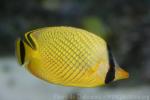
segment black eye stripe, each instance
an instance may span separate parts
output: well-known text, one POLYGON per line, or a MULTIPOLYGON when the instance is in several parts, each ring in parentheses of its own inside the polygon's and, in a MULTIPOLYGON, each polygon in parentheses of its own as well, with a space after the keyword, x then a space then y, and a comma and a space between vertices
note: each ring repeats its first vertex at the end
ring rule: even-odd
POLYGON ((110 45, 107 45, 108 55, 109 64, 109 68, 107 74, 106 73, 105 83, 107 84, 113 81, 115 77, 115 62, 113 56, 111 52, 111 50, 109 46, 110 45))
POLYGON ((24 64, 25 58, 25 49, 24 45, 22 41, 20 41, 20 54, 21 64, 24 64))

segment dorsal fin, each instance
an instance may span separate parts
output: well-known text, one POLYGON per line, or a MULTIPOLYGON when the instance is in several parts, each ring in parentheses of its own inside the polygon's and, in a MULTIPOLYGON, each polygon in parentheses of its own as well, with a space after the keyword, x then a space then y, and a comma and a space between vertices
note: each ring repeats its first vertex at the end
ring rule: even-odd
POLYGON ((18 61, 20 65, 23 65, 25 61, 25 47, 23 41, 22 42, 19 38, 16 42, 16 54, 18 61))
POLYGON ((115 77, 115 61, 112 54, 110 46, 107 44, 108 58, 109 63, 109 67, 108 71, 106 75, 105 82, 107 84, 113 81, 115 77))

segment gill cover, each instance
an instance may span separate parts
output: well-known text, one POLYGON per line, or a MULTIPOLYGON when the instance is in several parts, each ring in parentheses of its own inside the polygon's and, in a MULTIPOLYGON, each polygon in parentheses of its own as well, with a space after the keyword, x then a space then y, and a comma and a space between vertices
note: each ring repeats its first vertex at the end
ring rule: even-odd
POLYGON ((29 32, 25 34, 25 41, 32 49, 36 49, 36 46, 35 41, 31 34, 31 32, 29 32))
POLYGON ((19 64, 22 65, 24 64, 25 60, 25 47, 24 42, 20 39, 19 38, 16 42, 16 54, 18 61, 19 64))

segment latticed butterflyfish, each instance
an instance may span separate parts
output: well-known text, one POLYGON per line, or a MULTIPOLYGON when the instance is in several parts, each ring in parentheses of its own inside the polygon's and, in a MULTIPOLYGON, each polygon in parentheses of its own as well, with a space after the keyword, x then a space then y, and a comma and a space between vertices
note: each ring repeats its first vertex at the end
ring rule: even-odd
POLYGON ((49 27, 37 29, 26 33, 25 32, 24 39, 20 39, 20 37, 16 42, 16 54, 20 65, 24 65, 29 71, 30 72, 37 77, 50 83, 52 83, 66 86, 85 87, 94 87, 104 85, 117 80, 128 78, 129 76, 128 72, 127 72, 119 67, 113 56, 109 46, 104 39, 92 33, 82 29, 70 27, 61 26, 59 27, 49 27))

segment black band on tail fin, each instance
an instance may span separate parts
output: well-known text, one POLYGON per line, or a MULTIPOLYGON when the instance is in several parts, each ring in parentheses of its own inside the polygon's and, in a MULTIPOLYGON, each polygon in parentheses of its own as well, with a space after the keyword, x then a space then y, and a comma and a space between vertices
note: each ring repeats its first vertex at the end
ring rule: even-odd
POLYGON ((109 64, 109 68, 107 74, 106 73, 105 83, 107 84, 113 81, 115 77, 115 62, 110 48, 109 45, 107 45, 108 55, 109 64))

